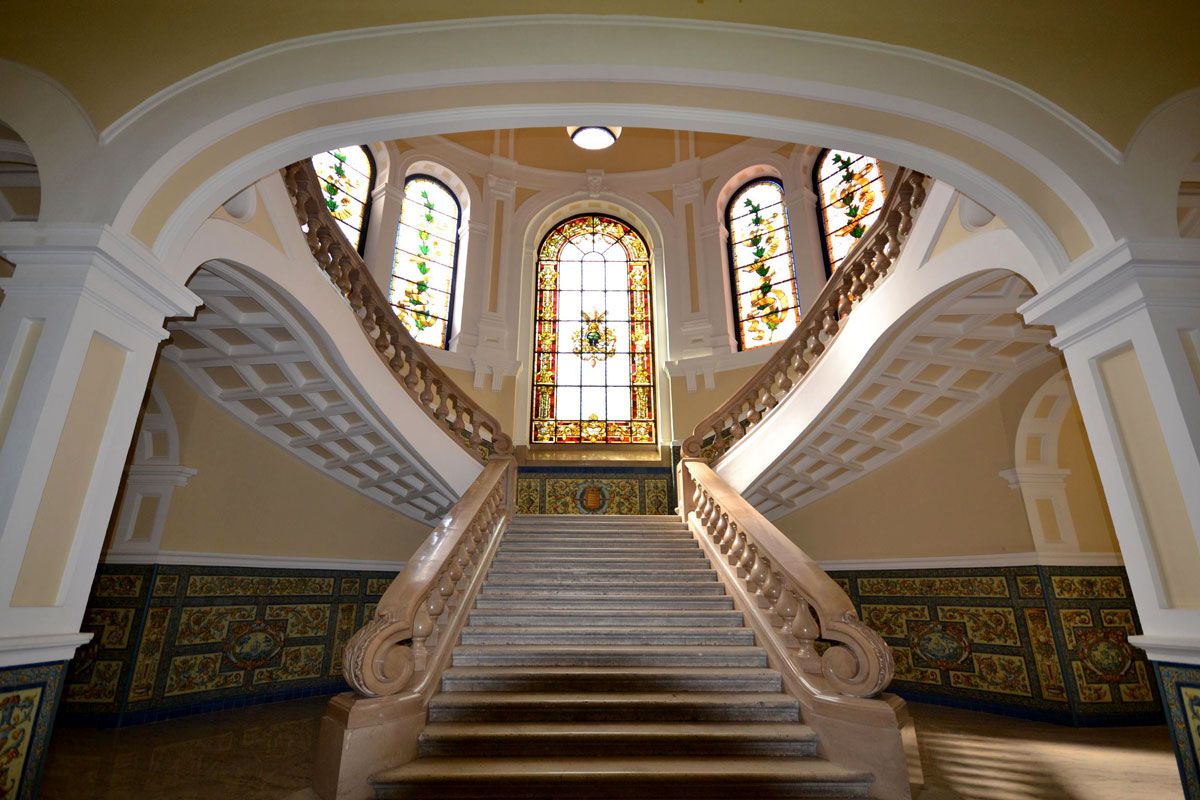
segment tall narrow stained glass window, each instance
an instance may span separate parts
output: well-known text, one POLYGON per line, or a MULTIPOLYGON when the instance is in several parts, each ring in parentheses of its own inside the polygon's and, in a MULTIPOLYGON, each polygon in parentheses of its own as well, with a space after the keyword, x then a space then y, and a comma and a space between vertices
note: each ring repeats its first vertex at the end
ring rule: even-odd
POLYGON ((842 150, 828 150, 818 159, 814 172, 814 181, 820 209, 819 218, 828 270, 830 275, 878 218, 886 197, 886 189, 881 167, 877 159, 842 150))
POLYGON ((321 182, 327 207, 350 243, 361 255, 364 245, 371 193, 374 187, 374 166, 368 151, 364 146, 353 146, 333 150, 315 155, 311 159, 315 170, 321 182))
POLYGON ((390 298, 398 316, 418 342, 445 349, 449 343, 461 221, 461 207, 453 192, 443 183, 428 175, 413 175, 406 180, 394 254, 390 298))
POLYGON ((782 184, 773 178, 758 178, 744 185, 733 195, 726 207, 726 215, 735 325, 739 349, 746 350, 785 340, 797 326, 801 313, 796 287, 791 240, 782 184))
POLYGON ((539 247, 536 274, 535 340, 531 437, 533 443, 656 443, 654 361, 650 256, 645 242, 637 231, 614 217, 585 215, 564 220, 547 235, 539 247))

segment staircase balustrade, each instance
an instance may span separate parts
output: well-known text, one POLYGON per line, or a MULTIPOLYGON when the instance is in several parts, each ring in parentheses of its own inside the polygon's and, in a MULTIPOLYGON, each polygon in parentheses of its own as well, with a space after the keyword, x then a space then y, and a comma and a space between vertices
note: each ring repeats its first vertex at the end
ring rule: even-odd
POLYGON ((348 241, 327 209, 319 178, 309 161, 305 160, 283 168, 282 175, 297 218, 316 262, 347 301, 372 345, 413 399, 440 426, 479 461, 484 462, 493 454, 512 453, 512 442, 495 418, 480 407, 438 367, 400 321, 386 296, 355 249, 348 241))
POLYGON ((860 621, 848 596, 835 581, 700 459, 682 460, 678 468, 682 515, 718 567, 728 588, 743 600, 741 604, 783 667, 812 694, 869 698, 879 694, 893 678, 894 664, 891 650, 878 634, 860 621))
POLYGON ((841 263, 796 329, 763 366, 737 391, 714 412, 700 422, 681 446, 682 455, 714 462, 780 403, 783 397, 795 387, 825 351, 841 329, 854 307, 885 278, 898 258, 918 212, 926 199, 928 178, 920 173, 900 168, 877 221, 841 263))
POLYGON ((348 683, 362 696, 377 697, 407 693, 427 699, 432 696, 501 538, 514 513, 516 486, 516 462, 510 455, 491 458, 481 474, 421 546, 383 595, 373 618, 354 634, 343 653, 344 674, 348 683))

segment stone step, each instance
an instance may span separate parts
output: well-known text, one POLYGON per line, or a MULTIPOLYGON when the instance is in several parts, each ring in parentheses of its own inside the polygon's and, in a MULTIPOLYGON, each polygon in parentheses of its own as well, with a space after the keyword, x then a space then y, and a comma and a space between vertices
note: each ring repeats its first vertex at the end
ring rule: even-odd
POLYGON ((646 557, 670 557, 704 555, 700 547, 694 540, 675 543, 633 543, 629 544, 607 543, 549 545, 536 542, 515 542, 503 541, 497 552, 497 556, 539 557, 543 556, 559 558, 619 558, 627 556, 646 557))
POLYGON ((524 610, 477 608, 470 613, 469 625, 603 627, 609 626, 702 627, 741 627, 744 623, 744 614, 731 610, 616 610, 599 607, 585 607, 573 609, 528 608, 524 610))
POLYGON ((527 692, 442 692, 431 699, 428 709, 428 721, 433 722, 707 722, 799 722, 799 705, 796 699, 781 693, 749 693, 743 694, 692 692, 685 693, 647 692, 627 693, 527 692))
POLYGON ((782 678, 776 670, 766 668, 660 667, 529 667, 456 667, 445 670, 441 686, 443 691, 466 692, 493 692, 504 691, 527 692, 639 692, 721 692, 740 693, 765 692, 782 692, 782 678))
POLYGON ((618 595, 601 596, 588 593, 560 593, 534 604, 525 592, 497 592, 492 595, 482 595, 476 599, 476 609, 508 609, 535 613, 541 610, 563 610, 585 608, 613 610, 648 610, 661 611, 698 609, 733 609, 733 600, 726 596, 685 596, 681 595, 637 594, 625 597, 618 595))
POLYGON ((557 580, 573 582, 579 579, 625 579, 637 581, 667 574, 678 580, 717 580, 717 572, 706 562, 698 562, 694 565, 667 564, 660 566, 636 566, 602 567, 578 566, 497 564, 492 566, 488 574, 488 582, 495 580, 497 586, 507 579, 534 580, 557 580))
POLYGON ((544 532, 516 531, 510 529, 504 534, 503 543, 549 544, 555 546, 579 546, 586 543, 603 543, 607 544, 636 545, 696 543, 691 533, 683 531, 668 531, 649 533, 626 532, 618 533, 599 533, 595 531, 579 532, 548 531, 544 532))
POLYGON ((741 723, 593 723, 586 725, 571 723, 443 723, 429 723, 420 737, 419 750, 422 757, 569 756, 718 756, 723 758, 745 756, 772 756, 778 758, 803 758, 816 756, 817 736, 812 729, 803 724, 741 723))
POLYGON ((644 800, 648 798, 691 798, 695 800, 729 800, 736 797, 773 798, 821 797, 826 799, 867 797, 871 781, 870 774, 817 759, 741 758, 610 757, 525 758, 424 758, 377 774, 371 779, 378 799, 389 800, 440 797, 470 800, 520 798, 527 800, 556 800, 560 798, 605 798, 609 800, 644 800))
POLYGON ((689 666, 761 668, 767 666, 766 651, 756 646, 646 646, 608 645, 601 648, 585 645, 526 645, 522 646, 474 645, 458 645, 452 653, 453 667, 482 666, 570 666, 685 667, 689 666))
POLYGON ((753 645, 754 633, 749 628, 675 627, 531 627, 467 626, 462 630, 460 642, 465 645, 476 644, 511 645, 534 644, 586 644, 594 646, 609 645, 753 645))
POLYGON ((563 555, 552 553, 527 553, 499 552, 492 562, 494 566, 539 568, 591 569, 604 568, 704 568, 710 563, 698 549, 695 553, 663 554, 634 553, 615 555, 595 555, 588 557, 577 555, 563 555))
POLYGON ((688 579, 683 581, 579 580, 569 581, 531 580, 505 577, 500 579, 489 577, 480 590, 481 597, 505 596, 509 597, 520 596, 552 601, 558 594, 593 596, 612 596, 637 597, 646 594, 669 595, 695 595, 724 596, 725 590, 724 585, 715 579, 705 580, 688 579))

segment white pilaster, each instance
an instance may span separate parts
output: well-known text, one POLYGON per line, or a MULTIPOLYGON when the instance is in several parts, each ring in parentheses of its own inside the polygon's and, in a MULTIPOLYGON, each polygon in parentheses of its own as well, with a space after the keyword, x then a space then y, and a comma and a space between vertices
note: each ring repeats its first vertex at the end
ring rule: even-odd
POLYGON ((1126 564, 1145 635, 1131 639, 1155 660, 1200 662, 1200 595, 1192 589, 1200 580, 1200 524, 1200 367, 1196 348, 1200 325, 1200 242, 1183 240, 1124 241, 1071 269, 1063 280, 1020 308, 1028 323, 1054 325, 1058 334, 1053 343, 1063 351, 1126 564), (1127 392, 1150 401, 1132 414, 1127 392))
POLYGON ((166 274, 147 252, 106 228, 62 226, 12 226, 0 232, 0 253, 17 266, 14 275, 4 283, 5 301, 0 308, 0 399, 6 409, 7 425, 0 425, 0 631, 0 650, 25 663, 61 657, 64 646, 76 641, 89 590, 159 341, 165 337, 163 317, 190 315, 200 299, 166 274), (66 443, 64 428, 93 341, 120 353, 120 373, 111 396, 95 398, 104 425, 93 465, 74 465, 72 480, 50 486, 72 486, 73 497, 48 496, 47 483, 59 449, 66 443), (57 503, 75 503, 80 507, 76 529, 59 540, 66 543, 64 568, 46 579, 59 583, 44 587, 50 602, 12 602, 25 557, 38 543, 29 541, 42 506, 57 503), (43 639, 54 646, 44 652, 33 644, 43 639), (4 644, 9 639, 26 643, 12 649, 4 644))

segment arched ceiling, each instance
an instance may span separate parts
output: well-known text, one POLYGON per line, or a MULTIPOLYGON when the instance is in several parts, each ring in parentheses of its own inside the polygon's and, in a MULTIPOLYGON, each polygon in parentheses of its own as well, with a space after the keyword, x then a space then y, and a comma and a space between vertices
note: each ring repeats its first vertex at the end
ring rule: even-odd
MULTIPOLYGON (((834 12, 827 4, 665 0, 650 6, 636 0, 610 0, 599 9, 610 15, 639 15, 651 8, 656 16, 679 19, 734 22, 848 36, 914 48, 971 64, 1029 87, 1070 112, 1121 149, 1148 113, 1163 101, 1200 83, 1200 49, 1193 46, 1200 29, 1200 5, 1186 0, 1165 0, 1144 4, 1108 0, 1053 6, 1035 2, 993 4, 932 0, 922 3, 871 4, 834 12)), ((333 31, 436 20, 555 13, 590 13, 599 7, 576 0, 511 0, 505 4, 476 0, 445 4, 396 3, 392 0, 360 0, 340 7, 316 0, 293 0, 285 5, 224 0, 185 4, 160 0, 131 0, 109 4, 21 3, 8 10, 0 34, 0 51, 4 57, 45 72, 73 94, 100 130, 156 92, 213 64, 274 43, 333 31)), ((612 43, 619 57, 620 42, 612 43)))

